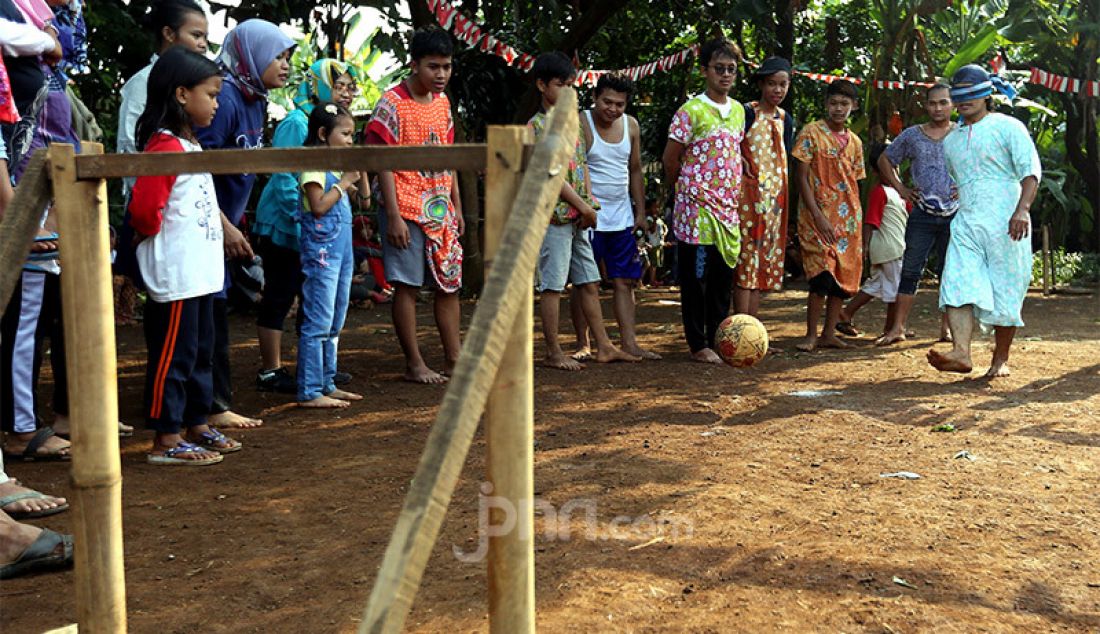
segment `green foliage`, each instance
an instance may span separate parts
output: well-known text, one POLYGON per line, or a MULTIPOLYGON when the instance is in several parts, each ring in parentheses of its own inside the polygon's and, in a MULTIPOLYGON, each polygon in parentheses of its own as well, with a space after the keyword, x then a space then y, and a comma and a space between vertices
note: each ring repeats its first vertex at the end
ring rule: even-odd
MULTIPOLYGON (((1067 253, 1063 247, 1051 251, 1051 256, 1054 272, 1053 284, 1058 285, 1068 285, 1089 286, 1100 282, 1100 254, 1092 253, 1067 253)), ((1033 257, 1032 278, 1032 284, 1037 286, 1043 284, 1043 272, 1042 251, 1035 253, 1033 257)))

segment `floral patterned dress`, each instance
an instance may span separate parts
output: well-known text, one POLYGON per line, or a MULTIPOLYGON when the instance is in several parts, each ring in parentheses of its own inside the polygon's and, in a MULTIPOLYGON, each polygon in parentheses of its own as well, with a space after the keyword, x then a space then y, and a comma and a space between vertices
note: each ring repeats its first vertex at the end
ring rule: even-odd
MULTIPOLYGON (((451 197, 453 173, 449 171, 396 171, 394 175, 399 212, 403 219, 416 223, 424 231, 426 253, 434 277, 440 289, 446 292, 456 292, 461 286, 463 250, 459 241, 458 221, 451 197)), ((440 145, 453 143, 454 128, 449 101, 445 93, 434 94, 430 103, 422 104, 416 101, 406 87, 404 81, 386 93, 375 106, 372 117, 367 126, 367 143, 391 145, 440 145)))
POLYGON ((798 233, 806 277, 812 279, 824 272, 831 273, 842 290, 849 294, 855 294, 859 289, 862 271, 862 212, 858 180, 866 178, 862 145, 857 135, 849 132, 847 144, 843 147, 824 121, 815 121, 805 126, 797 137, 791 154, 798 160, 808 164, 811 172, 811 183, 817 205, 837 230, 835 246, 826 245, 818 235, 812 213, 802 200, 799 207, 798 233))
POLYGON ((944 151, 947 167, 958 188, 959 210, 953 222, 940 291, 940 308, 973 306, 976 318, 985 326, 1019 327, 1024 325, 1021 310, 1031 277, 1032 263, 1032 246, 1030 238, 1012 240, 1008 233, 1009 223, 1020 197, 1022 180, 1029 176, 1041 179, 1042 167, 1039 156, 1024 124, 1011 116, 991 112, 975 124, 960 126, 944 139, 944 151))
POLYGON ((783 280, 788 218, 788 184, 787 153, 783 140, 784 120, 787 114, 780 108, 775 116, 762 114, 757 103, 749 104, 757 113, 747 136, 751 156, 757 172, 757 180, 742 183, 740 210, 741 249, 735 282, 738 287, 752 290, 777 291, 781 289, 783 280))
POLYGON ((744 134, 745 113, 742 105, 734 100, 725 116, 705 95, 699 95, 685 103, 674 116, 669 131, 669 138, 685 146, 680 174, 676 186, 672 231, 677 240, 689 244, 715 245, 730 268, 737 266, 740 249, 740 232, 738 212, 742 174, 740 144, 744 134))

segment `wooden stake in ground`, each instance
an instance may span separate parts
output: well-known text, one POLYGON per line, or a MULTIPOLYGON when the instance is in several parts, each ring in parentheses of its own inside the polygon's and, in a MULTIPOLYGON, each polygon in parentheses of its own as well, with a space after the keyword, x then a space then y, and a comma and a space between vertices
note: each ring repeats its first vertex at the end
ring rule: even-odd
POLYGON ((22 267, 41 220, 41 215, 50 199, 50 186, 45 149, 40 149, 33 155, 24 171, 19 184, 15 187, 14 196, 0 221, 0 300, 3 306, 7 306, 17 281, 22 274, 22 267))
POLYGON ((385 555, 360 627, 360 632, 398 632, 402 628, 425 568, 500 363, 517 315, 529 300, 537 254, 546 231, 552 207, 556 203, 577 138, 578 125, 576 92, 566 87, 550 115, 544 138, 535 148, 515 200, 483 294, 477 306, 454 373, 429 436, 385 555))
MULTIPOLYGON (((118 436, 117 377, 106 183, 103 179, 77 181, 74 146, 54 143, 48 153, 56 213, 58 217, 63 311, 70 317, 64 319, 72 441, 72 469, 75 551, 75 593, 80 631, 99 633, 126 632, 126 623, 121 512, 121 475, 118 436)), ((102 154, 101 144, 83 143, 84 154, 102 154)))
MULTIPOLYGON (((534 412, 533 395, 533 286, 528 284, 506 345, 486 407, 485 424, 488 479, 493 489, 489 494, 506 505, 505 509, 495 504, 490 507, 489 525, 495 529, 489 538, 488 565, 489 613, 490 632, 497 634, 522 634, 535 632, 535 591, 533 525, 534 520, 533 437, 534 412)), ((485 254, 491 267, 512 203, 519 188, 527 128, 522 126, 493 126, 488 129, 488 161, 485 192, 485 254)))
POLYGON ((1049 226, 1045 224, 1041 227, 1042 243, 1042 252, 1043 290, 1044 296, 1048 296, 1053 293, 1054 284, 1053 275, 1053 260, 1050 248, 1050 235, 1049 226))

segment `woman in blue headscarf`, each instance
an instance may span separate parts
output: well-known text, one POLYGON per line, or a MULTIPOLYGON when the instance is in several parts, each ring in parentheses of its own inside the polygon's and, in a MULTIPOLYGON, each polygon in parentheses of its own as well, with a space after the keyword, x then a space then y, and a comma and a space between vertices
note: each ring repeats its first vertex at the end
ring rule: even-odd
MULTIPOLYGON (((224 73, 223 88, 217 99, 219 106, 210 127, 196 129, 196 136, 204 149, 256 149, 263 146, 262 135, 266 118, 268 90, 285 86, 289 75, 289 55, 295 43, 273 23, 259 19, 251 19, 241 23, 227 34, 217 60, 224 73)), ((214 301, 215 347, 214 360, 214 405, 208 421, 211 427, 258 427, 262 421, 245 417, 230 411, 232 395, 229 373, 228 328, 225 295, 223 291, 214 301)), ((253 259, 254 253, 238 227, 243 217, 255 179, 254 173, 214 176, 216 195, 222 213, 225 253, 231 259, 253 259)), ((210 444, 209 449, 231 451, 240 446, 233 441, 219 440, 210 444)))
POLYGON ((953 224, 941 284, 939 307, 947 312, 954 346, 947 354, 930 349, 927 360, 939 371, 969 373, 973 367, 970 350, 974 318, 985 328, 992 327, 995 334, 995 349, 986 378, 1008 376, 1009 351, 1017 328, 1024 325, 1020 313, 1031 277, 1032 261, 1029 212, 1037 191, 1042 171, 1038 154, 1024 124, 1012 117, 991 111, 992 93, 996 90, 1013 99, 1016 90, 996 76, 973 64, 959 69, 951 79, 951 97, 963 121, 943 142, 947 167, 957 186, 960 206, 953 224))
MULTIPOLYGON (((297 219, 301 206, 297 174, 279 173, 272 176, 265 187, 259 201, 252 234, 264 263, 265 285, 257 314, 257 331, 263 365, 257 376, 257 386, 259 390, 297 394, 297 383, 294 375, 282 367, 281 346, 283 323, 296 296, 300 294, 302 276, 298 242, 299 226, 297 219)), ((320 59, 311 66, 305 80, 299 86, 295 100, 296 107, 276 128, 273 139, 273 147, 301 147, 306 139, 309 115, 317 103, 332 102, 349 108, 356 91, 355 79, 345 63, 332 59, 320 59)))

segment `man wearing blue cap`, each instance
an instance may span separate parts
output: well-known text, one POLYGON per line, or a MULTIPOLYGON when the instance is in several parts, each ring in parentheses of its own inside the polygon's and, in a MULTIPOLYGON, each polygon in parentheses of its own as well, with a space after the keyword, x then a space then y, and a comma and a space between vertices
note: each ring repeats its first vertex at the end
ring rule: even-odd
POLYGON ((973 368, 970 351, 974 318, 995 331, 995 349, 987 378, 1009 376, 1008 355, 1017 327, 1024 325, 1020 314, 1031 276, 1030 208, 1036 194, 1042 170, 1039 156, 1025 126, 1015 118, 989 111, 994 89, 1012 98, 1016 91, 1001 79, 973 64, 961 68, 951 79, 951 98, 963 120, 960 126, 944 139, 944 153, 948 169, 958 188, 959 210, 952 226, 941 287, 940 308, 947 311, 954 347, 948 354, 930 350, 926 358, 939 371, 969 373, 973 368))

